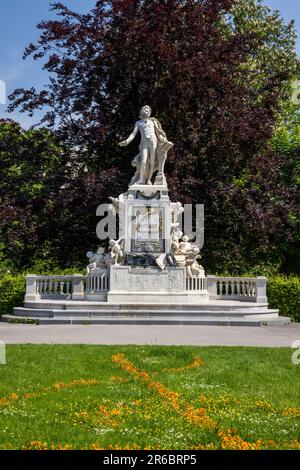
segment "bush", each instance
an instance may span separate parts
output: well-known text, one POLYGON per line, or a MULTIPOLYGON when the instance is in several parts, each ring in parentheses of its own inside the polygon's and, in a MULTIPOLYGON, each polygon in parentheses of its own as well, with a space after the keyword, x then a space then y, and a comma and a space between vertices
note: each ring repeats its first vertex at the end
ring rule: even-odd
POLYGON ((25 274, 21 274, 14 276, 7 274, 0 278, 0 316, 6 314, 12 313, 13 307, 22 305, 24 298, 26 287, 25 278, 25 274))
POLYGON ((268 283, 267 292, 269 303, 271 308, 278 308, 281 315, 290 317, 293 321, 300 322, 300 278, 295 276, 291 277, 275 276, 268 279, 268 283))

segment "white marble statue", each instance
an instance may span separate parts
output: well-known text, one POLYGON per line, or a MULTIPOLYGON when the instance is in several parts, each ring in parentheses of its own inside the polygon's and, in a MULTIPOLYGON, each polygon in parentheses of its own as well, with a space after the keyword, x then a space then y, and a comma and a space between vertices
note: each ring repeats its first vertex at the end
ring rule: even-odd
POLYGON ((104 248, 100 247, 97 251, 96 253, 89 251, 86 254, 86 255, 90 262, 87 267, 87 272, 88 274, 92 271, 98 268, 105 269, 108 267, 108 255, 104 253, 104 248))
POLYGON ((171 229, 171 253, 175 255, 179 247, 179 241, 183 235, 183 233, 180 229, 179 226, 181 225, 178 223, 173 223, 171 229))
POLYGON ((204 269, 198 261, 201 259, 200 250, 196 245, 192 245, 189 241, 188 237, 185 234, 182 238, 182 241, 178 242, 176 238, 173 246, 174 248, 174 256, 177 262, 177 266, 185 266, 187 278, 191 278, 194 276, 200 277, 204 277, 205 273, 204 269))
POLYGON ((123 251, 120 244, 121 240, 122 239, 120 239, 116 241, 114 240, 110 240, 109 243, 110 255, 112 263, 113 264, 117 265, 122 261, 123 257, 123 251))
POLYGON ((140 120, 136 122, 135 126, 133 131, 127 139, 119 143, 120 146, 127 146, 136 136, 139 130, 141 135, 140 150, 139 154, 133 160, 132 165, 136 168, 136 172, 130 184, 143 184, 152 185, 151 178, 156 170, 158 173, 154 184, 165 184, 164 167, 167 156, 167 152, 173 147, 173 143, 168 141, 166 135, 161 126, 160 122, 155 118, 151 116, 151 109, 148 105, 141 108, 140 115, 140 120))

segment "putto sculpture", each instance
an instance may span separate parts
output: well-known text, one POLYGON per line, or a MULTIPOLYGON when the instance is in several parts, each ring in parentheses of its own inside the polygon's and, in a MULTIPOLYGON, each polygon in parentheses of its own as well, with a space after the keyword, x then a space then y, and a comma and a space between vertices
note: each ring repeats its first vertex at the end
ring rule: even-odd
POLYGON ((151 110, 150 106, 143 106, 140 111, 140 118, 135 124, 133 131, 127 139, 120 142, 119 146, 127 146, 136 136, 139 131, 141 135, 141 140, 139 150, 139 154, 133 159, 132 166, 136 167, 136 172, 130 184, 151 185, 152 181, 151 180, 153 175, 157 170, 157 175, 155 180, 155 184, 161 185, 166 183, 164 172, 164 168, 168 151, 173 147, 173 143, 168 141, 166 134, 163 130, 159 121, 155 118, 151 116, 151 110))

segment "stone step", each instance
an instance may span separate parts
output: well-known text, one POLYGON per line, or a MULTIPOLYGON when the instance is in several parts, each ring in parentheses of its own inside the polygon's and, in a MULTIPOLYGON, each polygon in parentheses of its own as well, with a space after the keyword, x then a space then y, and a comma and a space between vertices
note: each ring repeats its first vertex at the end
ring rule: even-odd
POLYGON ((36 309, 20 307, 14 308, 14 316, 37 317, 65 317, 76 316, 89 317, 91 316, 96 317, 109 316, 113 317, 117 316, 121 317, 126 316, 137 316, 137 315, 145 317, 166 316, 201 316, 205 315, 212 316, 226 316, 230 315, 235 316, 253 315, 264 314, 275 317, 278 316, 278 310, 270 309, 266 307, 241 307, 230 310, 231 311, 224 309, 220 306, 218 310, 212 309, 208 306, 200 306, 196 309, 194 308, 190 309, 189 306, 185 306, 185 309, 175 311, 165 306, 160 311, 148 309, 142 310, 131 307, 133 308, 124 310, 114 309, 109 309, 100 311, 91 309, 87 310, 69 310, 49 309, 36 309))
POLYGON ((143 303, 135 304, 112 304, 105 302, 99 302, 79 301, 75 302, 69 301, 65 302, 49 301, 45 301, 43 302, 26 302, 23 308, 30 310, 37 310, 44 311, 48 310, 65 311, 66 313, 70 311, 101 311, 105 312, 114 311, 121 311, 125 312, 130 311, 144 311, 159 312, 165 310, 182 313, 182 311, 197 312, 207 309, 211 311, 215 311, 219 312, 221 310, 229 312, 235 312, 236 310, 249 308, 254 309, 267 309, 269 304, 263 303, 228 301, 210 301, 209 303, 187 304, 168 304, 164 303, 158 304, 143 303))
POLYGON ((273 318, 268 315, 249 316, 239 317, 221 316, 217 317, 202 316, 198 317, 194 316, 193 317, 171 316, 149 316, 147 317, 138 315, 134 316, 128 316, 124 315, 117 317, 110 316, 96 317, 78 316, 74 318, 69 316, 62 316, 50 318, 42 317, 17 317, 13 315, 3 315, 0 320, 13 323, 16 322, 25 322, 32 321, 42 325, 71 324, 92 324, 115 325, 192 325, 239 326, 254 326, 256 327, 272 325, 285 325, 290 323, 290 319, 285 317, 278 317, 273 318))

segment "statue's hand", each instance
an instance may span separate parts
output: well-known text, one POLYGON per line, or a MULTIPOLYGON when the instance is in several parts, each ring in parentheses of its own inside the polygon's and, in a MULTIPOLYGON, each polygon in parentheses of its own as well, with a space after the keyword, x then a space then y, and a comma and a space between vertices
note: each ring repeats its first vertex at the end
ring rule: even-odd
POLYGON ((125 140, 123 141, 121 141, 118 145, 122 147, 125 146, 123 147, 127 146, 127 141, 125 140))

